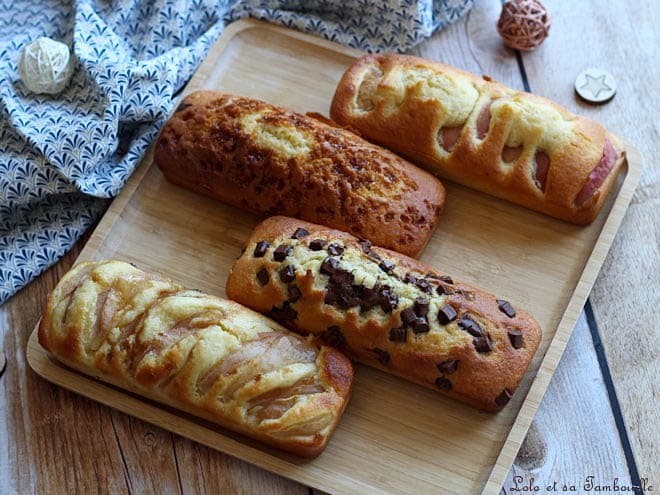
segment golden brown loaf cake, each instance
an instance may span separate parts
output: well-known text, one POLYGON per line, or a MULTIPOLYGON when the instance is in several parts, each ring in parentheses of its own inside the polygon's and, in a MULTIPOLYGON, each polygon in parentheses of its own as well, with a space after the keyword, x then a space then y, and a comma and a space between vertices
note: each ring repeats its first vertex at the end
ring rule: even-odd
POLYGON ((353 376, 352 366, 348 358, 330 347, 322 347, 285 329, 278 324, 236 303, 184 288, 160 276, 144 272, 126 263, 114 261, 80 263, 65 275, 50 295, 39 329, 39 342, 59 360, 78 370, 157 401, 183 410, 267 443, 302 456, 315 456, 322 451, 339 420, 349 397, 353 376))
POLYGON ((155 160, 169 181, 259 215, 284 214, 347 231, 383 246, 414 256, 421 252, 431 236, 443 207, 445 194, 443 186, 436 178, 388 151, 365 141, 353 133, 310 116, 304 116, 258 100, 209 91, 199 91, 185 98, 163 129, 156 145, 155 160))
POLYGON ((232 267, 226 286, 228 297, 268 315, 294 330, 321 336, 324 342, 337 347, 362 362, 434 389, 484 410, 493 411, 501 409, 510 399, 536 351, 541 337, 539 326, 527 313, 496 297, 452 278, 415 260, 395 252, 375 247, 346 233, 286 217, 271 217, 257 227, 247 242, 245 251, 232 267))
POLYGON ((514 90, 497 83, 439 63, 405 55, 366 55, 349 68, 338 85, 331 107, 331 116, 337 123, 353 127, 367 138, 405 156, 438 175, 558 218, 579 224, 589 223, 596 217, 614 183, 625 157, 625 150, 622 142, 596 122, 576 115, 549 100, 514 90))

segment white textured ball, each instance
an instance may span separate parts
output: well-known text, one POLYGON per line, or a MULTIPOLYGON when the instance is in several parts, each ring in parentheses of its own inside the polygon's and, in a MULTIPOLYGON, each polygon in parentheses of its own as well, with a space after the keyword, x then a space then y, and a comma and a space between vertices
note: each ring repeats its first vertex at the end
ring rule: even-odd
POLYGON ((18 64, 18 69, 21 80, 30 91, 37 93, 56 94, 63 90, 68 84, 73 71, 73 62, 68 45, 45 37, 41 37, 25 46, 21 53, 18 64))

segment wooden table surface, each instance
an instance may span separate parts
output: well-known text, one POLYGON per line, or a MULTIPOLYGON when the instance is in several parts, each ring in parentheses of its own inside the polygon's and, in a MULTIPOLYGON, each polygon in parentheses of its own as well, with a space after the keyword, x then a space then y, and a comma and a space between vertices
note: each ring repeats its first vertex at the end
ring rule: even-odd
MULTIPOLYGON (((526 440, 503 488, 503 493, 516 493, 538 485, 540 493, 553 493, 575 485, 577 493, 594 492, 597 485, 642 485, 647 493, 659 490, 660 440, 657 409, 660 304, 658 266, 660 188, 657 175, 659 74, 657 61, 659 25, 657 3, 652 0, 634 2, 598 0, 544 0, 553 20, 549 38, 536 52, 521 54, 504 48, 494 27, 500 11, 500 0, 478 0, 470 14, 418 46, 412 53, 487 75, 506 84, 554 99, 572 110, 594 118, 635 144, 645 157, 645 169, 631 205, 526 440), (574 95, 573 82, 578 73, 589 66, 609 70, 618 82, 617 96, 602 107, 585 104, 574 95)), ((34 375, 25 361, 26 340, 39 318, 49 291, 70 267, 85 243, 84 238, 66 257, 0 307, 0 347, 6 357, 5 373, 0 356, 0 493, 266 493, 307 494, 315 491, 120 413, 52 385, 34 375)))

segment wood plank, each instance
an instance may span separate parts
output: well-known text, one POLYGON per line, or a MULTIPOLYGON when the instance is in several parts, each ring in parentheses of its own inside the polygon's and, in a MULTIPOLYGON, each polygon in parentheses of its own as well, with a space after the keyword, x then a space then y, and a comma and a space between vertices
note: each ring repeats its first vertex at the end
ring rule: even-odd
POLYGON ((612 483, 615 477, 619 479, 619 484, 631 485, 628 470, 603 381, 590 332, 583 313, 574 330, 566 349, 524 443, 503 487, 503 493, 519 493, 521 486, 538 485, 542 493, 557 480, 559 493, 563 484, 575 485, 581 493, 587 476, 593 476, 599 484, 612 483))
POLYGON ((176 450, 183 494, 223 493, 232 494, 309 495, 309 489, 305 486, 204 446, 178 435, 173 435, 174 445, 176 450))
POLYGON ((660 458, 660 427, 655 402, 660 381, 660 371, 657 357, 660 353, 660 335, 658 331, 660 318, 660 285, 657 278, 660 271, 658 245, 660 218, 660 191, 656 190, 656 197, 631 205, 619 235, 613 245, 592 293, 591 300, 603 345, 640 477, 653 477, 657 471, 660 458))
POLYGON ((116 440, 121 449, 123 465, 128 473, 129 488, 131 493, 177 494, 181 493, 172 437, 171 433, 130 416, 118 412, 103 406, 103 413, 109 417, 116 436, 116 440))
POLYGON ((647 163, 641 182, 592 292, 592 303, 628 433, 641 478, 657 471, 657 462, 660 457, 660 444, 652 439, 660 438, 660 427, 653 407, 649 407, 649 399, 657 395, 659 369, 656 357, 660 351, 657 322, 660 318, 660 295, 658 239, 658 227, 660 223, 660 185, 658 181, 658 167, 653 159, 660 151, 657 112, 659 105, 657 52, 659 16, 656 2, 649 0, 636 2, 633 8, 629 3, 592 0, 567 4, 558 0, 544 1, 553 19, 553 25, 548 39, 537 51, 522 56, 533 92, 555 99, 572 110, 600 121, 608 128, 632 141, 646 157, 647 163), (586 104, 574 95, 573 82, 579 71, 595 65, 610 71, 618 82, 618 92, 612 102, 599 106, 586 104), (643 117, 649 111, 650 118, 643 117))

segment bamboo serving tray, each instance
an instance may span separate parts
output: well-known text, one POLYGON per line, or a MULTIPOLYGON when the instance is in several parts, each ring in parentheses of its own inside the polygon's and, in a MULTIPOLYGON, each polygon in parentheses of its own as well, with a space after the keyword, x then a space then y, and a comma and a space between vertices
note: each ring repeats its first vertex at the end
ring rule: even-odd
MULTIPOLYGON (((27 354, 30 366, 45 379, 114 408, 291 479, 332 493, 498 493, 541 400, 630 200, 641 171, 641 156, 629 145, 628 161, 599 217, 587 228, 569 224, 445 181, 448 196, 444 216, 420 260, 510 301, 533 314, 543 328, 543 339, 535 359, 509 405, 499 414, 482 413, 421 387, 370 368, 358 366, 353 395, 340 424, 323 455, 308 462, 266 447, 209 423, 84 376, 56 362, 38 343, 34 332, 29 340, 27 354)), ((255 216, 169 184, 152 161, 151 151, 105 214, 78 260, 118 259, 132 262, 145 270, 160 272, 187 286, 221 296, 230 266, 241 250, 242 244, 259 219, 255 216)), ((212 48, 184 93, 205 87, 259 98, 303 112, 327 113, 338 79, 360 52, 304 34, 255 21, 242 21, 232 24, 212 48)))

